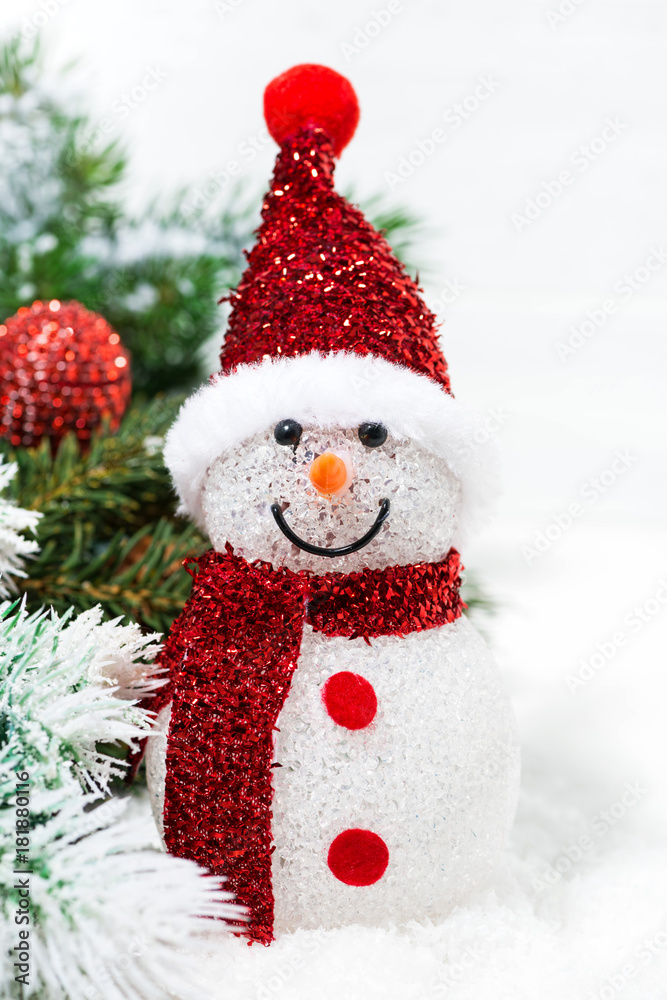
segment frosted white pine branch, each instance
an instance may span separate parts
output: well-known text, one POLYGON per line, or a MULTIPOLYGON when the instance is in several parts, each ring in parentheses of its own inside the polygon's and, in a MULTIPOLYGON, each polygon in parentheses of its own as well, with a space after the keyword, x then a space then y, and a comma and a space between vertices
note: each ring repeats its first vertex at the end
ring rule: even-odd
POLYGON ((53 788, 66 783, 74 770, 88 787, 105 792, 112 777, 124 773, 124 764, 98 750, 98 744, 123 742, 135 749, 150 727, 151 715, 132 701, 116 697, 118 687, 104 677, 103 670, 117 666, 129 686, 150 669, 142 658, 151 656, 156 648, 152 636, 142 637, 135 626, 121 626, 118 621, 101 624, 101 610, 96 608, 75 618, 68 614, 61 617, 54 610, 27 615, 23 601, 18 609, 8 604, 0 605, 0 711, 7 717, 10 734, 0 753, 0 765, 11 760, 36 771, 45 787, 53 788))
POLYGON ((50 821, 34 830, 32 854, 50 877, 31 879, 31 903, 39 917, 31 933, 31 985, 22 996, 42 996, 51 1000, 165 1000, 169 996, 192 1000, 199 996, 190 984, 192 955, 202 934, 227 934, 226 919, 243 920, 242 911, 231 902, 231 895, 221 889, 219 880, 206 875, 195 863, 150 849, 156 831, 149 817, 125 821, 120 818, 128 800, 113 800, 86 814, 79 799, 64 805, 50 821), (214 923, 204 917, 221 918, 214 923))
POLYGON ((39 548, 37 540, 24 537, 24 532, 34 532, 41 516, 39 512, 26 510, 3 498, 2 494, 16 473, 16 463, 7 463, 0 455, 0 597, 6 597, 16 589, 13 577, 25 577, 24 558, 37 552, 39 548))
POLYGON ((14 914, 20 898, 14 891, 15 841, 13 800, 17 770, 29 771, 32 826, 30 833, 31 893, 31 984, 20 995, 41 1000, 165 1000, 168 996, 194 1000, 198 993, 189 985, 191 954, 201 933, 226 934, 225 919, 244 919, 228 893, 194 863, 155 851, 156 831, 150 815, 139 821, 120 818, 131 799, 100 801, 114 776, 123 772, 123 764, 106 754, 98 742, 122 741, 134 746, 150 727, 151 715, 132 701, 116 696, 151 688, 145 677, 157 646, 154 635, 142 636, 137 626, 102 621, 99 607, 76 617, 45 611, 28 615, 24 602, 0 605, 0 718, 4 727, 0 750, 0 882, 6 889, 0 902, 0 996, 18 999, 10 950, 17 944, 14 914), (220 921, 201 920, 215 915, 220 921))

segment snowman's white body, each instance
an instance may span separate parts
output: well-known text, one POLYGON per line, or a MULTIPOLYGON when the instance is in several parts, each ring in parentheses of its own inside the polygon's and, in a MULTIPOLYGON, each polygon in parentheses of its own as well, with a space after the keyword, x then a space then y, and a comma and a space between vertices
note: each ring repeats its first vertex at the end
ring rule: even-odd
MULTIPOLYGON (((278 721, 275 749, 273 833, 273 879, 276 931, 357 923, 380 925, 392 921, 442 917, 471 889, 484 881, 496 863, 513 817, 519 766, 519 756, 513 715, 487 647, 464 616, 451 625, 406 636, 373 638, 370 648, 362 639, 328 638, 306 626, 300 656, 289 695, 278 721), (389 848, 389 864, 383 877, 371 886, 349 886, 334 877, 326 864, 329 846, 338 834, 351 827, 375 831, 389 848), (321 696, 325 680, 342 669, 362 675, 372 684, 378 700, 378 713, 370 726, 356 731, 344 728, 330 719, 321 696)), ((164 736, 152 739, 148 752, 148 778, 158 824, 162 818, 166 740, 164 736)), ((164 734, 170 717, 166 708, 159 723, 164 734)))
MULTIPOLYGON (((497 862, 514 815, 519 773, 519 752, 513 714, 488 648, 464 615, 449 625, 405 635, 372 638, 369 646, 362 638, 328 637, 306 625, 290 691, 277 722, 273 775, 273 883, 276 931, 354 923, 377 924, 442 916, 486 879, 497 862), (328 868, 328 851, 333 840, 345 830, 368 830, 383 839, 390 855, 385 873, 371 885, 348 885, 328 868), (326 680, 342 670, 363 676, 373 687, 379 705, 372 723, 354 731, 332 721, 322 696, 326 680)), ((443 559, 453 540, 461 504, 461 485, 445 460, 408 441, 389 441, 385 447, 372 450, 361 446, 355 428, 327 430, 305 430, 298 450, 278 448, 269 429, 212 463, 201 496, 206 527, 216 550, 230 540, 238 554, 298 569, 347 571, 443 559), (367 530, 384 495, 392 501, 390 517, 375 540, 353 555, 329 560, 299 551, 279 533, 267 508, 273 498, 283 503, 299 535, 314 543, 346 544, 367 530), (318 497, 308 482, 308 469, 317 453, 343 447, 354 469, 355 483, 345 498, 333 502, 318 497)), ((169 707, 160 714, 147 754, 148 783, 159 828, 162 824, 169 707)))

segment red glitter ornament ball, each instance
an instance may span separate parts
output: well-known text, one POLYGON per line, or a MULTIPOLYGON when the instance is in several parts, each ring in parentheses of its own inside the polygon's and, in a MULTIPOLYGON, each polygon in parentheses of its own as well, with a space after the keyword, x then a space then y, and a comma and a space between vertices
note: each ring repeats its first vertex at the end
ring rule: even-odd
POLYGON ((92 431, 107 417, 112 430, 117 429, 130 397, 131 389, 130 358, 118 335, 103 317, 88 310, 77 301, 63 302, 53 300, 47 303, 36 301, 29 307, 23 307, 0 327, 0 436, 7 438, 15 446, 33 446, 46 436, 55 444, 68 431, 73 431, 81 441, 89 440, 92 431))

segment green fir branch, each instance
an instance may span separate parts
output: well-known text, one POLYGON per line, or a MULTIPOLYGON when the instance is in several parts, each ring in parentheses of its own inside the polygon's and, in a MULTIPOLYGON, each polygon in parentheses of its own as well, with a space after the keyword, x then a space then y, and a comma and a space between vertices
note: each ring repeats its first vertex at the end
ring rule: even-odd
POLYGON ((70 606, 81 612, 100 604, 107 619, 121 615, 157 631, 166 631, 189 595, 191 579, 182 566, 184 558, 201 553, 206 543, 195 527, 175 516, 175 499, 161 453, 161 439, 174 418, 182 399, 158 398, 151 403, 129 411, 115 436, 103 430, 94 436, 87 452, 72 435, 63 439, 54 456, 46 440, 37 449, 13 449, 3 442, 0 449, 19 466, 17 474, 7 488, 7 495, 22 508, 42 513, 35 535, 41 551, 27 563, 28 577, 16 581, 21 593, 25 594, 29 611, 50 605, 61 614, 70 606))

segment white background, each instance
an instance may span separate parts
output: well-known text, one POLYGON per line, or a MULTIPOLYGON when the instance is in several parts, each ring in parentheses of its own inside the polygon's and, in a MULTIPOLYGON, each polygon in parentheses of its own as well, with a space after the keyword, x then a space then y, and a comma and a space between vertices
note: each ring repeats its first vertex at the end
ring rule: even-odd
MULTIPOLYGON (((262 134, 261 95, 267 81, 296 62, 323 62, 350 76, 361 102, 361 124, 338 169, 338 186, 364 197, 382 190, 390 204, 409 207, 426 219, 427 231, 413 252, 428 299, 445 321, 443 343, 457 397, 501 418, 491 425, 503 451, 505 490, 497 521, 463 553, 501 608, 487 629, 514 696, 524 747, 524 792, 509 863, 516 876, 542 872, 622 793, 625 781, 643 782, 642 800, 543 899, 528 895, 525 950, 502 943, 449 990, 450 997, 485 996, 488 968, 498 996, 590 997, 599 993, 644 934, 667 923, 664 837, 667 691, 664 620, 667 584, 666 475, 667 257, 654 272, 641 269, 654 250, 667 251, 665 96, 667 92, 667 5, 659 0, 562 0, 533 0, 403 0, 379 30, 376 16, 388 3, 251 0, 211 0, 42 0, 3 0, 0 27, 29 31, 43 19, 48 62, 55 67, 77 57, 76 74, 94 116, 130 147, 129 198, 136 209, 184 184, 200 184, 238 159, 258 200, 270 177, 275 147, 265 141, 250 162, 242 144, 262 134), (565 360, 556 349, 609 299, 615 311, 565 360), (391 183, 390 174, 439 127, 447 136, 404 181, 391 183), (574 691, 566 680, 621 631, 627 641, 574 691), (537 557, 525 551, 574 502, 581 512, 537 557), (151 69, 165 78, 126 115, 117 105, 151 69), (444 288, 466 286, 454 302, 437 305, 444 288), (481 101, 473 97, 481 79, 491 80, 493 93, 481 101), (638 289, 628 296, 617 285, 635 272, 638 289), (618 122, 613 142, 602 138, 607 120, 618 122), (611 471, 618 449, 627 456, 623 472, 611 471), (516 222, 540 195, 532 222, 516 222), (572 179, 560 192, 553 183, 564 170, 572 179), (551 934, 547 958, 536 943, 551 934), (604 473, 605 492, 590 481, 604 473)), ((616 993, 649 1000, 667 990, 659 956, 616 993)), ((397 974, 378 996, 408 995, 413 978, 397 974)), ((371 982, 358 973, 347 995, 375 996, 371 982)), ((282 995, 302 996, 296 972, 282 995)), ((333 959, 324 947, 317 958, 322 969, 333 959)), ((242 977, 258 983, 247 958, 242 977)))

